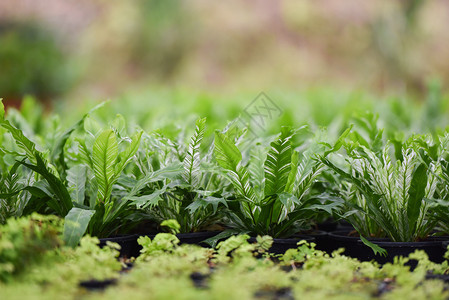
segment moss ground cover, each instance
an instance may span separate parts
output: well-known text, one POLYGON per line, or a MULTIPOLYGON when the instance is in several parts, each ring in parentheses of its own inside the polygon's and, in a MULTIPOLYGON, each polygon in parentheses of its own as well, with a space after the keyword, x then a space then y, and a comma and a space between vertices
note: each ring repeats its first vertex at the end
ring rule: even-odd
MULTIPOLYGON (((143 236, 138 241, 143 247, 141 255, 132 261, 133 266, 129 271, 119 273, 124 264, 116 259, 118 253, 113 244, 102 249, 97 246, 98 240, 88 237, 83 238, 79 247, 54 246, 43 253, 35 254, 40 260, 23 262, 21 272, 10 272, 7 280, 4 276, 0 283, 2 299, 45 299, 49 296, 60 299, 122 299, 128 297, 139 299, 225 299, 237 297, 243 299, 298 299, 304 297, 315 299, 326 297, 330 299, 391 299, 406 297, 413 299, 428 297, 432 299, 446 299, 448 295, 446 281, 430 278, 448 272, 448 260, 441 264, 429 262, 424 252, 417 251, 408 257, 398 257, 394 262, 381 266, 373 262, 363 262, 341 255, 339 249, 330 255, 314 249, 314 244, 299 242, 297 248, 288 250, 284 255, 271 255, 266 250, 271 242, 270 236, 261 237, 254 245, 247 242, 249 236, 241 235, 232 237, 220 243, 215 250, 194 245, 179 245, 179 241, 174 235, 163 233, 152 239, 143 236), (113 283, 100 289, 86 288, 85 282, 94 280, 100 284, 107 281, 113 283), (410 259, 418 260, 418 266, 412 273, 405 263, 410 259)), ((50 224, 41 231, 48 232, 62 227, 42 218, 42 224, 50 224)), ((2 254, 12 250, 3 244, 0 253, 3 261, 10 259, 2 254)), ((25 225, 20 225, 20 229, 33 231, 25 225)), ((30 218, 20 219, 29 222, 30 218)))

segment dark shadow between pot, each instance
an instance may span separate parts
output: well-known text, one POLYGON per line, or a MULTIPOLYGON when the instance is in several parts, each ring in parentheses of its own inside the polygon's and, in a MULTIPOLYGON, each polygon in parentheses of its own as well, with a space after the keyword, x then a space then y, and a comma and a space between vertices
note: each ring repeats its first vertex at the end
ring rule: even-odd
POLYGON ((328 234, 328 247, 327 251, 329 254, 336 250, 340 248, 344 248, 346 250, 341 254, 348 256, 359 259, 362 257, 362 252, 366 251, 365 247, 372 252, 372 250, 363 244, 359 244, 358 241, 360 241, 359 237, 349 236, 350 230, 337 230, 328 234))
POLYGON ((337 230, 339 223, 332 219, 329 219, 325 221, 317 224, 316 227, 318 231, 332 232, 333 231, 337 230))
POLYGON ((113 242, 119 244, 121 247, 120 253, 120 257, 124 257, 128 258, 133 257, 138 257, 140 254, 140 250, 143 248, 138 244, 137 240, 139 236, 140 235, 134 234, 132 235, 120 235, 107 238, 102 238, 101 237, 99 247, 104 247, 105 246, 107 241, 113 242))
POLYGON ((117 283, 117 280, 115 279, 110 279, 106 280, 101 280, 103 281, 95 280, 81 281, 79 284, 79 286, 85 288, 86 290, 93 291, 101 291, 117 283))
POLYGON ((220 231, 205 231, 203 232, 185 233, 181 233, 176 235, 180 241, 180 244, 194 244, 198 245, 202 247, 211 247, 202 241, 213 237, 220 233, 220 231))

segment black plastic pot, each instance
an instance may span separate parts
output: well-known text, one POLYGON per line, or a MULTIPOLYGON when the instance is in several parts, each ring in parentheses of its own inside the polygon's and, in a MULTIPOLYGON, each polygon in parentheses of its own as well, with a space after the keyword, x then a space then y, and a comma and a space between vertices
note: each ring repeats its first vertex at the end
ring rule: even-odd
MULTIPOLYGON (((332 251, 339 248, 345 248, 344 255, 359 259, 361 261, 367 261, 374 260, 382 264, 389 262, 393 262, 394 256, 407 256, 416 250, 424 250, 428 255, 430 260, 434 262, 439 263, 443 261, 444 251, 442 247, 442 242, 440 238, 430 238, 426 241, 416 242, 392 242, 387 239, 369 239, 371 242, 376 244, 387 251, 387 256, 385 257, 379 255, 375 255, 372 249, 365 245, 358 237, 348 236, 349 232, 347 231, 337 231, 329 234, 329 238, 334 245, 331 250, 332 251)), ((408 263, 413 269, 416 265, 416 262, 412 261, 408 263)))
POLYGON ((337 230, 339 223, 333 220, 333 219, 329 219, 325 221, 317 224, 316 226, 319 231, 331 232, 337 230))
MULTIPOLYGON (((443 241, 442 239, 442 243, 441 245, 443 249, 444 252, 446 252, 449 245, 449 237, 444 237, 443 241)), ((436 237, 439 238, 443 238, 441 237, 436 237)))
MULTIPOLYGON (((297 243, 302 240, 304 240, 308 242, 315 242, 315 239, 313 237, 304 235, 305 236, 297 235, 293 236, 295 237, 289 238, 275 238, 274 237, 272 246, 269 250, 270 253, 277 254, 283 254, 289 249, 294 249, 298 247, 297 243)), ((256 237, 252 237, 247 241, 251 243, 257 242, 256 241, 256 237)))
MULTIPOLYGON (((429 238, 429 239, 425 241, 415 242, 395 242, 380 240, 369 240, 387 251, 387 256, 385 257, 377 255, 375 256, 372 250, 370 248, 371 253, 361 260, 369 260, 374 259, 378 262, 382 264, 389 262, 393 262, 394 256, 401 256, 405 257, 412 253, 416 250, 424 250, 427 254, 430 260, 436 263, 440 263, 444 260, 443 256, 445 252, 442 247, 442 242, 441 240, 429 238)), ((410 262, 409 265, 415 267, 417 262, 410 262)), ((357 243, 361 244, 367 248, 361 240, 357 243)))
POLYGON ((143 248, 138 244, 137 240, 139 236, 140 235, 134 234, 132 235, 122 235, 106 238, 102 238, 101 237, 99 246, 101 247, 105 246, 107 241, 113 242, 118 244, 121 246, 120 255, 122 257, 130 258, 131 257, 136 257, 140 255, 140 250, 143 248))
POLYGON ((359 237, 349 236, 349 230, 338 230, 328 234, 328 247, 327 252, 329 253, 340 248, 344 248, 345 250, 343 253, 344 255, 359 259, 368 255, 368 253, 363 253, 367 250, 372 251, 371 249, 363 244, 359 244, 358 241, 360 241, 359 237))
POLYGON ((176 235, 180 241, 180 244, 195 244, 204 247, 211 247, 207 244, 203 243, 203 241, 210 238, 215 236, 221 232, 219 231, 207 231, 203 232, 185 233, 181 233, 176 235))

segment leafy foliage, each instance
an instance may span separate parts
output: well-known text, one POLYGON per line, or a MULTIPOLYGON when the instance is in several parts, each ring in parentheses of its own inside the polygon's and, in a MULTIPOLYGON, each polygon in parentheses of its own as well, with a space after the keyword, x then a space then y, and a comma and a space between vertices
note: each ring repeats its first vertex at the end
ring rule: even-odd
MULTIPOLYGON (((65 217, 64 241, 74 247, 85 233, 101 237, 125 233, 142 224, 138 231, 165 230, 163 221, 177 220, 180 232, 226 229, 219 237, 237 233, 256 234, 284 237, 310 227, 312 223, 331 215, 348 219, 363 238, 388 237, 396 242, 424 239, 436 227, 448 231, 449 168, 447 151, 448 141, 447 132, 436 128, 427 135, 410 135, 410 131, 399 131, 402 125, 383 129, 378 126, 386 120, 370 112, 349 118, 331 118, 329 128, 317 128, 313 122, 307 127, 283 127, 279 133, 274 124, 259 136, 251 136, 251 128, 239 127, 237 119, 221 131, 215 130, 218 120, 199 118, 192 128, 193 118, 183 122, 160 123, 155 130, 147 132, 121 115, 113 115, 111 109, 100 104, 65 129, 59 117, 42 118, 32 113, 44 110, 28 97, 21 110, 0 111, 0 222, 5 223, 8 219, 37 212, 65 217)), ((283 118, 279 123, 295 123, 293 116, 283 118)), ((139 123, 147 115, 138 115, 139 123)), ((432 107, 431 117, 437 111, 432 107)))
POLYGON ((189 148, 184 159, 183 164, 184 169, 183 178, 187 183, 195 187, 199 184, 200 176, 200 150, 201 142, 204 136, 206 122, 206 118, 197 119, 195 132, 191 139, 191 141, 189 144, 189 148))
MULTIPOLYGON (((436 187, 436 177, 429 170, 424 162, 419 158, 418 149, 412 143, 418 138, 414 137, 402 145, 400 154, 395 152, 398 158, 392 157, 389 142, 376 152, 359 143, 357 139, 345 143, 347 155, 344 157, 347 163, 344 170, 327 158, 321 157, 321 161, 327 166, 336 172, 342 179, 342 186, 340 194, 350 210, 344 215, 354 226, 360 234, 366 237, 387 237, 394 241, 415 241, 426 237, 434 227, 434 222, 429 219, 428 205, 426 199, 434 197, 436 187)), ((375 143, 373 147, 377 149, 379 143, 375 143)))
POLYGON ((110 129, 100 134, 96 139, 93 146, 92 157, 93 169, 98 186, 98 202, 105 203, 108 201, 112 191, 112 186, 114 183, 115 172, 114 168, 118 155, 118 144, 114 132, 110 129))
POLYGON ((113 188, 122 174, 125 168, 137 152, 143 132, 141 131, 136 133, 129 139, 128 144, 123 151, 119 151, 119 145, 116 134, 113 129, 107 129, 99 133, 93 142, 91 156, 88 148, 84 145, 81 146, 83 153, 92 159, 87 160, 87 164, 77 165, 69 169, 69 175, 68 179, 74 189, 78 207, 74 207, 66 217, 65 240, 71 245, 75 245, 86 231, 91 234, 99 236, 107 236, 115 232, 117 229, 127 224, 119 224, 118 219, 125 223, 127 217, 135 213, 131 207, 131 201, 121 196, 113 195, 113 188), (90 189, 92 200, 94 196, 96 201, 89 201, 87 208, 84 196, 85 191, 90 189), (88 176, 92 176, 93 184, 89 184, 86 180, 88 176))
POLYGON ((415 142, 423 148, 419 155, 435 179, 434 183, 436 190, 434 197, 427 199, 428 205, 429 203, 430 218, 437 223, 440 230, 445 233, 449 233, 449 227, 448 223, 449 217, 449 161, 448 149, 449 139, 448 132, 441 135, 429 136, 424 136, 415 142))
POLYGON ((284 191, 286 186, 291 169, 292 152, 290 140, 292 136, 288 129, 284 128, 279 138, 271 144, 271 148, 268 152, 264 167, 265 171, 265 195, 272 195, 280 193, 284 191))
MULTIPOLYGON (((29 161, 23 160, 19 161, 22 165, 39 174, 45 181, 43 184, 24 187, 35 197, 29 201, 32 205, 34 201, 42 201, 41 197, 55 213, 61 216, 65 216, 72 207, 70 196, 64 184, 55 171, 53 166, 43 160, 44 154, 36 150, 36 144, 26 137, 22 131, 14 126, 7 120, 3 117, 0 121, 0 125, 8 131, 11 135, 18 147, 26 153, 22 154, 15 152, 11 152, 18 157, 23 156, 29 161)), ((1 115, 4 116, 3 103, 1 109, 1 115)), ((5 152, 8 150, 2 150, 5 152)))
MULTIPOLYGON (((127 197, 137 205, 144 208, 146 213, 159 224, 165 220, 174 219, 180 224, 180 233, 193 232, 205 229, 219 220, 221 216, 220 211, 226 204, 221 194, 223 184, 219 174, 209 160, 211 149, 205 151, 202 143, 206 124, 206 118, 196 120, 195 130, 186 148, 183 136, 173 139, 160 135, 156 136, 149 146, 154 149, 152 159, 155 163, 145 168, 145 172, 127 197)), ((139 154, 143 156, 144 152, 139 154)))
MULTIPOLYGON (((293 234, 301 228, 305 228, 315 215, 317 211, 325 208, 318 198, 308 193, 319 172, 319 162, 313 162, 299 153, 291 149, 291 139, 294 134, 294 130, 283 128, 282 132, 271 144, 264 165, 264 174, 262 182, 251 183, 248 170, 252 167, 243 163, 240 151, 232 141, 229 133, 216 132, 215 139, 215 157, 219 165, 223 168, 234 189, 236 199, 227 199, 228 205, 227 216, 231 222, 231 226, 237 228, 242 232, 253 234, 268 234, 274 237, 287 236, 293 234), (263 193, 258 193, 253 186, 264 186, 263 193), (300 156, 304 159, 300 161, 300 156)), ((339 203, 334 203, 327 208, 331 210, 337 207, 339 203)))

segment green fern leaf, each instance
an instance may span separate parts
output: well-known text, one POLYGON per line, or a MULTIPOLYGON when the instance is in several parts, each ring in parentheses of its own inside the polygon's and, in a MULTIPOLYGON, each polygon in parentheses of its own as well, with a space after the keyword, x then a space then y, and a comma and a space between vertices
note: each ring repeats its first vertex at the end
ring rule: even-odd
POLYGON ((119 162, 115 167, 115 176, 114 181, 117 180, 120 175, 123 171, 126 166, 131 160, 137 151, 140 145, 141 137, 143 133, 143 131, 141 131, 137 133, 131 138, 131 142, 125 150, 119 154, 119 162))
POLYGON ((324 168, 323 164, 309 157, 305 158, 298 164, 297 169, 298 169, 294 184, 293 193, 297 198, 301 200, 308 192, 318 177, 322 172, 324 168))
POLYGON ((116 137, 112 130, 105 130, 97 137, 93 146, 92 160, 93 164, 93 169, 98 186, 98 200, 103 203, 109 200, 110 197, 115 176, 115 166, 118 156, 118 145, 116 137))
POLYGON ((3 104, 0 107, 0 125, 9 131, 19 148, 25 151, 25 155, 31 163, 27 163, 24 161, 20 161, 21 164, 41 175, 45 180, 56 197, 48 202, 61 216, 65 216, 72 207, 72 202, 69 194, 64 184, 54 170, 52 165, 43 160, 43 154, 37 150, 35 143, 28 139, 21 130, 12 125, 9 121, 4 119, 4 109, 3 104))
POLYGON ((366 245, 372 249, 375 255, 380 254, 378 255, 386 257, 388 253, 387 252, 387 251, 376 244, 369 241, 365 238, 362 236, 360 236, 361 241, 366 245))
POLYGON ((93 108, 87 113, 77 122, 70 128, 60 135, 55 142, 50 152, 50 162, 56 166, 60 175, 62 179, 65 179, 68 167, 65 162, 65 153, 64 148, 68 140, 73 132, 84 126, 84 122, 87 117, 93 112, 97 110, 104 105, 104 101, 93 108))
POLYGON ((49 186, 44 189, 52 191, 49 194, 50 199, 47 204, 54 209, 55 209, 60 216, 65 216, 69 212, 73 205, 69 194, 66 187, 62 181, 56 176, 52 172, 42 158, 40 153, 36 151, 36 154, 35 158, 36 164, 29 164, 24 161, 20 161, 20 163, 28 168, 41 175, 49 186))
POLYGON ((91 210, 87 210, 75 207, 69 211, 69 212, 65 218, 64 227, 63 238, 66 244, 71 247, 76 247, 78 244, 81 238, 84 234, 93 215, 94 215, 95 211, 91 210))
POLYGON ((194 187, 198 185, 200 178, 200 148, 201 142, 204 136, 206 120, 206 118, 201 118, 196 121, 196 127, 194 135, 193 135, 189 144, 189 148, 183 162, 184 171, 182 175, 183 179, 188 183, 194 187))
POLYGON ((286 193, 292 194, 294 189, 294 184, 298 173, 299 159, 299 153, 296 151, 294 151, 292 155, 291 164, 291 171, 289 174, 287 182, 284 190, 285 190, 286 193))
POLYGON ((1 126, 8 130, 14 139, 16 143, 21 149, 25 151, 26 156, 31 162, 36 163, 36 161, 35 156, 38 152, 34 143, 25 136, 21 130, 13 126, 8 120, 2 119, 1 122, 1 126))
POLYGON ((271 143, 271 148, 268 153, 264 168, 265 170, 265 196, 267 196, 283 192, 286 186, 291 170, 292 151, 291 144, 292 131, 284 127, 281 135, 277 140, 271 143))
POLYGON ((73 201, 81 205, 84 205, 87 174, 87 165, 81 164, 68 169, 67 173, 67 177, 68 185, 70 189, 70 194, 72 201, 73 201))
POLYGON ((248 170, 249 168, 250 175, 254 183, 255 183, 254 188, 259 198, 263 198, 264 188, 265 175, 264 166, 264 162, 266 159, 266 155, 265 146, 256 146, 251 148, 250 152, 250 156, 248 170))
POLYGON ((242 158, 241 152, 239 150, 231 141, 227 136, 222 133, 217 131, 215 135, 215 157, 217 161, 220 166, 227 170, 233 185, 237 192, 247 200, 254 201, 255 195, 253 188, 250 184, 249 177, 249 171, 245 167, 240 165, 242 158))
POLYGON ((214 153, 218 164, 225 169, 235 171, 237 170, 237 165, 241 162, 242 158, 242 154, 239 150, 226 135, 216 130, 215 135, 215 149, 214 153))
POLYGON ((407 214, 409 225, 411 230, 416 230, 416 224, 419 218, 421 209, 424 204, 423 200, 425 196, 428 179, 427 170, 423 163, 422 165, 417 166, 415 170, 411 179, 411 187, 408 191, 409 195, 409 199, 407 207, 407 214))

